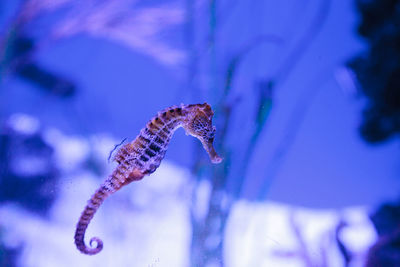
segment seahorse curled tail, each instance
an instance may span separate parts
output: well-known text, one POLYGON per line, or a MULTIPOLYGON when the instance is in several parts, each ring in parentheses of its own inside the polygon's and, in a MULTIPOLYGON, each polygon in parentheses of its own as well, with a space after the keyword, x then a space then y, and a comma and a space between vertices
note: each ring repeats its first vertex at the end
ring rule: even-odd
POLYGON ((81 252, 88 255, 94 255, 100 252, 103 248, 103 242, 100 238, 96 237, 91 238, 89 243, 90 247, 85 244, 84 239, 87 228, 94 215, 100 206, 108 196, 115 192, 125 185, 135 180, 139 180, 145 176, 138 171, 134 171, 126 175, 117 167, 113 174, 107 179, 93 195, 88 202, 78 221, 74 237, 76 246, 79 250, 81 252), (93 243, 95 243, 96 247, 93 247, 93 243))

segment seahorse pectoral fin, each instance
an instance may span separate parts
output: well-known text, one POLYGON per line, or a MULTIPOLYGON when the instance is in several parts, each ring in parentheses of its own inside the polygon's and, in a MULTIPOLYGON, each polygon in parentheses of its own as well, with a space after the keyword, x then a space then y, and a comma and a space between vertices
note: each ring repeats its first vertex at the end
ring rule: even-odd
POLYGON ((221 162, 222 160, 222 159, 217 153, 214 148, 213 143, 213 139, 209 139, 211 140, 201 140, 201 142, 204 148, 207 152, 209 156, 212 163, 217 164, 221 162))

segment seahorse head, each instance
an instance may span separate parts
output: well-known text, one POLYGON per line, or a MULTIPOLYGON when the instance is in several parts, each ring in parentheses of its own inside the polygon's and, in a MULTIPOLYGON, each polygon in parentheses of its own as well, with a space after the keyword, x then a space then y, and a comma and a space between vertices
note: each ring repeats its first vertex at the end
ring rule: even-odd
POLYGON ((218 156, 213 146, 216 128, 212 124, 212 118, 214 114, 209 104, 206 103, 202 104, 187 105, 186 109, 188 113, 183 126, 187 134, 198 138, 209 155, 210 158, 213 163, 220 163, 222 160, 222 158, 218 156))

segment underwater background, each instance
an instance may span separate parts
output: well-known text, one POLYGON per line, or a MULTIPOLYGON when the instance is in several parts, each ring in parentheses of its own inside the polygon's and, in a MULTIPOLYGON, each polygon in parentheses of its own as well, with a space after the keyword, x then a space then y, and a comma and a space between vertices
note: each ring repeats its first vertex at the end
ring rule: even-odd
POLYGON ((251 1, 237 0, 12 0, 0 2, 0 266, 229 266, 400 266, 400 164, 399 136, 400 128, 400 0, 354 0, 348 1, 314 0, 251 1), (86 245, 92 236, 99 236, 104 242, 104 249, 95 256, 81 255, 74 243, 75 227, 88 199, 117 166, 108 157, 122 140, 132 141, 151 118, 164 108, 182 104, 209 103, 214 111, 213 123, 216 127, 215 148, 224 161, 213 165, 198 141, 180 129, 174 134, 163 162, 153 174, 126 186, 108 198, 101 206, 86 230, 86 245))

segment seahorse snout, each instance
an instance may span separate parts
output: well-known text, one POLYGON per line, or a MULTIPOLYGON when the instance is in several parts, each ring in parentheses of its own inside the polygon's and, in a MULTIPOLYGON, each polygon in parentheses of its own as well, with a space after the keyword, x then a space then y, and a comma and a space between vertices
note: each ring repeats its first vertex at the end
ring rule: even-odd
POLYGON ((203 140, 201 140, 201 142, 204 148, 207 152, 209 156, 212 163, 217 164, 221 162, 222 160, 222 159, 217 153, 214 148, 213 143, 213 139, 211 139, 207 141, 203 140))

